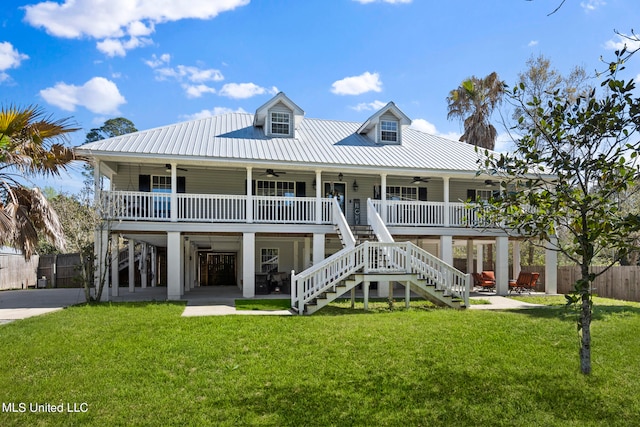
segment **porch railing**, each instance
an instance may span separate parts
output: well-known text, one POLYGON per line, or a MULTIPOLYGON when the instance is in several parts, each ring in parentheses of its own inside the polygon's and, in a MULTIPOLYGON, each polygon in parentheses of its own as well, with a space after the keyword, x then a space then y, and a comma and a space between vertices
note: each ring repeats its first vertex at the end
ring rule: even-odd
MULTIPOLYGON (((386 200, 386 226, 410 226, 445 227, 445 214, 446 204, 443 202, 431 202, 386 200)), ((464 203, 456 202, 449 202, 449 227, 463 227, 486 226, 479 214, 479 208, 464 203)), ((377 212, 382 215, 382 200, 372 200, 372 204, 377 212)))
MULTIPOLYGON (((316 198, 306 197, 286 197, 252 196, 252 221, 258 223, 282 223, 333 224, 332 199, 326 198, 320 199, 320 221, 316 217, 316 198)), ((107 219, 138 221, 172 221, 172 195, 168 193, 136 192, 129 191, 103 191, 100 195, 102 217, 107 219)), ((180 193, 176 195, 176 220, 180 222, 247 222, 247 195, 192 194, 180 193)))

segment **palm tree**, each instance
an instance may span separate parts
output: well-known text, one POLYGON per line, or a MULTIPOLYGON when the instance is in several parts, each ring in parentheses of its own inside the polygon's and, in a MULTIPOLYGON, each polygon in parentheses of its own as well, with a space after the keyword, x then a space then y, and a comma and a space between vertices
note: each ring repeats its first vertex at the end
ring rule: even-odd
POLYGON ((450 92, 447 98, 448 104, 448 113, 447 118, 457 118, 463 121, 464 127, 464 133, 459 140, 487 149, 494 149, 497 135, 496 129, 489 121, 491 114, 500 103, 504 92, 504 83, 499 79, 498 74, 494 72, 483 78, 478 78, 474 76, 462 82, 460 86, 450 92))
POLYGON ((67 134, 77 130, 70 126, 69 119, 55 120, 45 115, 43 110, 34 106, 23 108, 12 106, 0 108, 0 245, 7 245, 20 249, 28 260, 34 252, 40 235, 62 250, 65 245, 64 235, 57 215, 38 188, 29 188, 23 181, 34 175, 57 176, 75 159, 72 149, 65 147, 61 142, 67 134))

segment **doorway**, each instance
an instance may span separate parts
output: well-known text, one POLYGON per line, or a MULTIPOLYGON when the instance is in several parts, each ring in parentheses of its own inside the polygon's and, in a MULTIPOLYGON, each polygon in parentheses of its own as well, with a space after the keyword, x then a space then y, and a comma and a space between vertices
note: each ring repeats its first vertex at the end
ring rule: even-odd
POLYGON ((236 265, 236 253, 207 252, 201 258, 201 271, 205 273, 201 275, 201 286, 237 286, 236 280, 237 276, 236 265))
POLYGON ((324 187, 324 198, 337 198, 340 207, 344 215, 346 215, 345 205, 346 195, 346 183, 342 182, 325 182, 324 187))

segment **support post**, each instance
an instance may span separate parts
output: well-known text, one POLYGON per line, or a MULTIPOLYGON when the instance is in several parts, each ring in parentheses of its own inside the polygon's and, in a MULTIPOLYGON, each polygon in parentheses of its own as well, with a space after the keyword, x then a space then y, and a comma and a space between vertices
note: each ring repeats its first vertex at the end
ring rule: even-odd
POLYGON ((483 250, 484 246, 482 244, 478 244, 477 246, 476 244, 476 271, 477 273, 481 273, 484 269, 484 255, 483 250))
POLYGON ((512 243, 512 251, 513 269, 512 274, 514 280, 517 280, 521 270, 521 256, 520 254, 521 244, 519 240, 514 240, 512 243))
POLYGON ((367 280, 363 282, 364 305, 364 310, 367 311, 368 309, 369 296, 369 292, 370 282, 367 280))
POLYGON ((242 255, 243 257, 243 297, 248 298, 253 298, 255 294, 255 233, 243 233, 242 255))
POLYGON ((97 264, 96 268, 96 272, 98 275, 96 282, 96 293, 101 281, 104 280, 104 286, 99 300, 103 302, 109 301, 110 297, 109 281, 107 269, 109 242, 109 235, 108 230, 104 229, 97 232, 99 239, 99 256, 96 260, 97 264))
POLYGON ((325 259, 325 235, 322 233, 313 233, 313 265, 317 264, 321 262, 325 259))
POLYGON ((467 241, 466 249, 467 265, 467 269, 466 273, 468 274, 473 272, 474 250, 473 240, 469 239, 467 241))
POLYGON ((508 248, 509 244, 508 237, 496 237, 496 269, 495 273, 496 281, 496 291, 497 295, 504 296, 508 294, 508 248))
POLYGON ((315 188, 316 194, 315 217, 315 224, 322 224, 322 189, 323 185, 322 184, 322 173, 320 170, 316 170, 316 176, 315 180, 316 184, 316 190, 315 188))
POLYGON ((140 266, 141 284, 141 288, 144 289, 147 287, 148 282, 147 265, 148 247, 148 243, 142 243, 141 250, 140 266))
POLYGON ((177 222, 178 213, 177 192, 177 167, 176 163, 171 163, 171 190, 170 220, 173 222, 177 222))
POLYGON ((386 224, 388 219, 387 210, 387 184, 386 182, 387 174, 381 174, 381 195, 380 193, 381 199, 381 210, 380 214, 382 220, 386 224))
POLYGON ((182 275, 183 262, 182 237, 180 232, 167 232, 167 298, 170 300, 179 300, 183 293, 183 273, 182 275))
POLYGON ((444 209, 444 226, 449 228, 450 224, 450 188, 449 177, 443 177, 443 187, 444 209))
POLYGON ((246 178, 246 192, 247 196, 246 201, 246 219, 247 223, 253 223, 253 194, 252 167, 247 167, 246 169, 247 173, 246 178))
POLYGON ((129 239, 128 244, 128 272, 129 292, 131 293, 135 291, 135 242, 133 239, 129 239))
POLYGON ((111 235, 111 251, 111 276, 112 296, 119 296, 119 259, 118 236, 117 232, 111 235))
POLYGON ((453 265, 453 236, 440 236, 440 259, 449 265, 453 265))
POLYGON ((410 285, 410 281, 406 281, 405 286, 405 308, 409 309, 410 307, 410 296, 411 290, 410 285))

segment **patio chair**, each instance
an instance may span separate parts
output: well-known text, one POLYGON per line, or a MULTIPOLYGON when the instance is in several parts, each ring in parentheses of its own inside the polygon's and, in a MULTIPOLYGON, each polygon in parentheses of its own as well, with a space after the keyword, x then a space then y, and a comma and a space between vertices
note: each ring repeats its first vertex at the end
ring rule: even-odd
POLYGON ((517 280, 509 280, 509 294, 513 291, 520 293, 527 292, 530 294, 532 289, 535 289, 535 286, 540 273, 520 272, 518 276, 517 280))
POLYGON ((483 289, 487 289, 487 290, 491 289, 495 287, 495 278, 492 279, 493 272, 488 272, 492 275, 485 275, 486 271, 481 273, 472 273, 474 280, 474 286, 483 289))

